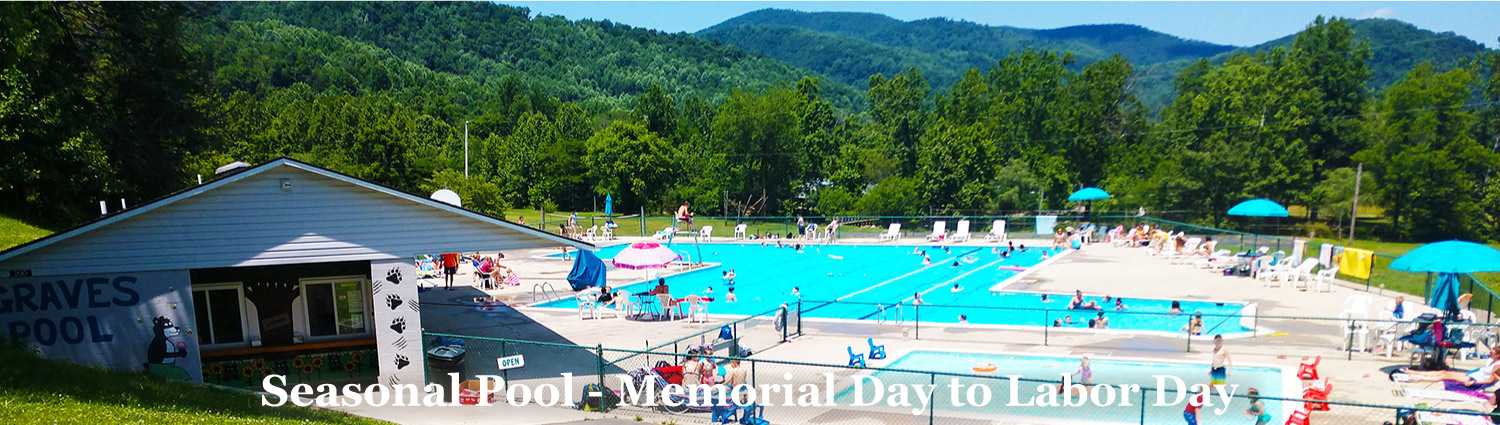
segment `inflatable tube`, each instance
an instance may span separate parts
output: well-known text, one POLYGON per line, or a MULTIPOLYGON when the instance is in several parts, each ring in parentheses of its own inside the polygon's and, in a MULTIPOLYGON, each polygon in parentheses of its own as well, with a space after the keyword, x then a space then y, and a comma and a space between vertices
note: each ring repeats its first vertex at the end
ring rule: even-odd
POLYGON ((996 365, 987 363, 985 364, 978 364, 973 366, 972 370, 976 372, 987 373, 994 372, 998 369, 996 365))
POLYGON ((829 254, 831 255, 828 255, 829 258, 839 260, 843 260, 844 258, 845 257, 829 254))
POLYGON ((1025 267, 1009 265, 1002 265, 997 268, 1001 270, 1018 271, 1025 271, 1026 269, 1025 267))

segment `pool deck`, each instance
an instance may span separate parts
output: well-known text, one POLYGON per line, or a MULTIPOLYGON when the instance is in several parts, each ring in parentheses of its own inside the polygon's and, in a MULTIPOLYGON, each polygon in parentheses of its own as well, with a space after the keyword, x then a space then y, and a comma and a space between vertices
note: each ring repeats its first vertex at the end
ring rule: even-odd
MULTIPOLYGON (((864 347, 866 337, 888 346, 889 359, 871 361, 870 367, 884 366, 912 350, 948 350, 1078 356, 1143 358, 1208 363, 1212 343, 1206 336, 1189 340, 1179 335, 1146 335, 1125 331, 1066 330, 923 323, 919 330, 910 324, 853 323, 804 319, 804 336, 756 353, 756 358, 819 363, 844 363, 844 346, 864 347)), ((519 273, 523 285, 484 292, 470 285, 471 276, 459 275, 453 291, 429 290, 422 293, 424 329, 435 332, 639 349, 704 330, 716 329, 737 316, 711 316, 709 323, 646 322, 618 319, 581 320, 576 310, 530 308, 523 305, 535 302, 533 285, 546 282, 565 290, 571 260, 544 257, 559 250, 509 251, 503 263, 519 273), (485 295, 510 306, 476 320, 462 300, 485 295)), ((1392 293, 1365 293, 1363 287, 1339 282, 1329 294, 1265 286, 1249 278, 1226 277, 1149 255, 1144 248, 1121 248, 1099 242, 1059 258, 1010 285, 1008 291, 1083 292, 1090 296, 1110 295, 1129 298, 1164 298, 1256 303, 1260 315, 1334 317, 1351 294, 1369 294, 1376 309, 1390 302, 1392 293)), ((1235 363, 1282 367, 1293 373, 1302 359, 1321 354, 1320 372, 1336 386, 1330 400, 1408 406, 1423 402, 1438 408, 1461 409, 1483 408, 1477 403, 1408 398, 1393 390, 1404 388, 1442 388, 1441 384, 1399 384, 1390 382, 1380 367, 1406 364, 1408 354, 1401 352, 1388 359, 1381 353, 1341 351, 1342 332, 1337 321, 1264 320, 1253 335, 1233 339, 1228 342, 1235 363)), ((860 424, 871 423, 925 423, 926 417, 842 409, 766 408, 774 423, 860 424)), ((1335 406, 1331 411, 1312 414, 1318 423, 1378 423, 1391 419, 1390 410, 1335 406)), ((639 415, 652 422, 707 423, 707 414, 655 416, 630 410, 603 415, 583 414, 584 418, 612 417, 629 419, 639 415)), ((527 421, 529 408, 517 408, 516 423, 548 423, 576 419, 547 410, 527 421)), ((945 423, 1045 423, 1032 420, 1013 422, 1001 417, 978 418, 938 413, 945 423)), ((625 271, 609 276, 611 287, 643 280, 645 272, 625 271)), ((431 423, 448 423, 444 415, 464 415, 465 408, 433 413, 431 423)), ((1469 368, 1480 366, 1480 360, 1466 360, 1454 365, 1469 368)), ((844 239, 838 243, 876 243, 871 239, 844 239)), ((623 238, 602 245, 637 241, 643 238, 623 238)), ((956 245, 991 246, 980 240, 956 245)), ((906 238, 905 244, 925 244, 920 239, 906 238)), ((398 415, 403 424, 416 416, 398 415)), ((1017 241, 1037 245, 1051 242, 1017 241)))

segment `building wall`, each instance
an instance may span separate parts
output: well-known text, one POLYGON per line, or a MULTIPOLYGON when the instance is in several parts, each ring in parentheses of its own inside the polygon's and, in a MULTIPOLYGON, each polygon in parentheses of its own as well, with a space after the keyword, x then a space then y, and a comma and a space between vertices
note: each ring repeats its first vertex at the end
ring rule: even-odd
POLYGON ((293 167, 276 167, 227 184, 20 255, 5 261, 1 268, 12 271, 24 270, 34 276, 152 270, 171 270, 325 262, 382 260, 409 258, 412 254, 533 248, 543 244, 535 234, 495 225, 455 213, 435 211, 433 207, 293 167), (283 191, 283 182, 290 183, 289 190, 283 191))
POLYGON ((0 321, 6 343, 15 343, 42 356, 84 365, 93 365, 129 371, 144 371, 155 376, 193 381, 201 381, 198 339, 191 334, 194 318, 187 270, 168 271, 116 273, 94 273, 44 277, 0 278, 0 321))

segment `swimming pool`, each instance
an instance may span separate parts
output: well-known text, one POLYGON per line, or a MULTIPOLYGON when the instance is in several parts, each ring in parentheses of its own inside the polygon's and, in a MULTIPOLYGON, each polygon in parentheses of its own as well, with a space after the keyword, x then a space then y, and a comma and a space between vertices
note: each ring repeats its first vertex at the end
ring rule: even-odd
MULTIPOLYGON (((947 386, 948 378, 939 375, 933 403, 939 416, 956 412, 985 415, 1000 414, 1052 419, 1066 422, 1141 423, 1141 414, 1145 415, 1144 423, 1182 423, 1183 402, 1157 407, 1158 392, 1149 390, 1131 394, 1129 407, 1117 403, 1101 406, 1086 404, 1080 407, 1062 407, 1011 405, 1010 382, 1003 377, 1012 375, 1030 379, 1059 380, 1062 374, 1071 374, 1079 368, 1079 357, 1064 357, 1004 354, 915 351, 905 355, 887 367, 891 369, 931 371, 974 375, 974 365, 995 365, 998 370, 981 374, 1002 378, 994 379, 954 377, 963 386, 984 385, 991 389, 993 400, 989 405, 973 406, 961 399, 955 403, 947 386), (1143 410, 1139 399, 1143 393, 1147 402, 1143 410)), ((1095 384, 1138 385, 1142 388, 1177 388, 1169 378, 1165 387, 1159 385, 1157 376, 1179 378, 1187 385, 1205 384, 1208 377, 1206 364, 1182 363, 1165 363, 1160 360, 1140 361, 1093 356, 1091 366, 1095 384)), ((1231 372, 1227 385, 1237 385, 1235 394, 1242 394, 1253 386, 1264 396, 1279 397, 1295 390, 1298 382, 1281 368, 1265 367, 1237 367, 1231 372)), ((1198 415, 1201 424, 1234 424, 1253 423, 1241 413, 1249 406, 1245 397, 1235 397, 1221 416, 1212 415, 1213 409, 1221 407, 1218 401, 1198 415)), ((928 375, 904 372, 878 371, 872 375, 887 387, 893 384, 928 384, 932 378, 928 375)), ((1037 394, 1037 384, 1021 382, 1016 399, 1024 404, 1037 394)), ((1262 401, 1277 424, 1284 420, 1282 402, 1262 401)), ((852 386, 840 392, 836 402, 844 406, 855 403, 857 395, 852 386)), ((1177 400, 1176 392, 1164 393, 1166 403, 1177 400)), ((897 408, 876 404, 877 408, 897 408)))
MULTIPOLYGON (((803 300, 803 318, 826 319, 873 320, 880 318, 879 305, 906 304, 901 313, 907 321, 915 318, 910 305, 914 294, 922 293, 922 322, 958 323, 960 314, 972 325, 1049 326, 1053 320, 1071 316, 1075 321, 1063 327, 1086 328, 1088 320, 1098 314, 1092 310, 1065 310, 1070 294, 1048 294, 1050 302, 1042 302, 1040 293, 989 290, 993 287, 1023 272, 999 267, 1030 268, 1042 263, 1045 249, 1032 249, 1003 256, 986 247, 964 246, 937 247, 904 245, 811 245, 800 250, 755 244, 678 244, 676 250, 719 266, 684 273, 666 278, 673 294, 679 297, 694 293, 715 298, 708 309, 714 314, 744 315, 759 314, 798 299, 791 294, 795 287, 803 300), (724 298, 729 287, 722 275, 731 269, 737 276, 733 287, 738 302, 727 302, 724 298), (925 266, 915 250, 925 251, 933 263, 925 266), (975 307, 1006 307, 1015 309, 983 309, 975 307)), ((1124 300, 1126 313, 1119 313, 1099 295, 1086 297, 1102 306, 1112 329, 1176 332, 1186 323, 1187 316, 1132 314, 1128 312, 1167 312, 1173 300, 1132 298, 1124 300)), ((1235 316, 1244 308, 1243 304, 1178 300, 1184 312, 1232 315, 1228 318, 1211 316, 1205 320, 1209 333, 1249 332, 1235 316)), ((624 244, 603 248, 595 254, 607 261, 625 248, 624 244)), ((642 282, 617 288, 636 293, 649 291, 655 282, 642 282)), ((546 308, 577 308, 572 298, 537 305, 546 308)), ((637 273, 644 278, 644 272, 614 269, 611 273, 637 273)), ((897 310, 888 307, 886 318, 893 319, 897 310)))

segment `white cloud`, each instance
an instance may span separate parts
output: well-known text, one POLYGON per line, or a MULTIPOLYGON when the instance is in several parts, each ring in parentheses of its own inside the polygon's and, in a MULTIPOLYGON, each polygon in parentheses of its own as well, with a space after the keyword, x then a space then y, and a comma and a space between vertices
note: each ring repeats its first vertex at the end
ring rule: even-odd
POLYGON ((1389 8, 1380 8, 1360 16, 1360 19, 1377 18, 1391 18, 1395 16, 1395 11, 1389 8))

